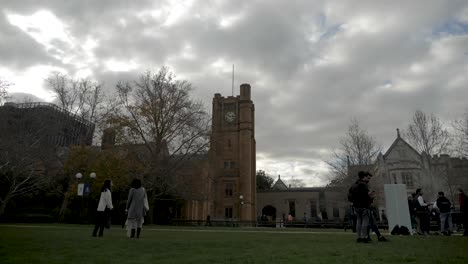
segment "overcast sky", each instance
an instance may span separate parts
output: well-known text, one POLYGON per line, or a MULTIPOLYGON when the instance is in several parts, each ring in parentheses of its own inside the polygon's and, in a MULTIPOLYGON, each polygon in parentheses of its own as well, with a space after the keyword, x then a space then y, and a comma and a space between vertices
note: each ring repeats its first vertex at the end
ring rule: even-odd
POLYGON ((179 78, 188 80, 196 87, 195 96, 205 101, 208 109, 214 94, 231 95, 232 64, 235 64, 235 93, 239 94, 239 84, 250 82, 256 113, 257 167, 276 177, 281 173, 282 179, 301 178, 310 186, 323 185, 327 169, 324 162, 344 134, 352 118, 356 118, 386 150, 396 137, 396 128, 406 128, 415 110, 434 113, 447 122, 462 115, 468 104, 468 1, 460 0, 382 1, 313 1, 247 0, 225 1, 215 0, 169 1, 93 0, 72 1, 0 0, 0 76, 13 83, 9 93, 28 93, 38 100, 54 101, 43 80, 52 71, 61 71, 77 78, 88 77, 105 83, 107 89, 112 90, 118 80, 132 80, 146 70, 157 70, 163 65, 168 66, 179 78))

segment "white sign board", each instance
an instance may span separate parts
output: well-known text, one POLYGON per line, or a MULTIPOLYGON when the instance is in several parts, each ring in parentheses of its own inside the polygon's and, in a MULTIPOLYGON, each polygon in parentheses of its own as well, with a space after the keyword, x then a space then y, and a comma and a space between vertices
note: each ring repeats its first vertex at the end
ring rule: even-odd
POLYGON ((384 184, 385 197, 386 211, 388 222, 388 230, 391 232, 396 225, 403 226, 407 227, 411 234, 413 233, 409 211, 407 196, 406 185, 404 184, 384 184))
POLYGON ((79 196, 83 196, 84 190, 84 185, 83 183, 79 183, 78 186, 77 195, 79 196))

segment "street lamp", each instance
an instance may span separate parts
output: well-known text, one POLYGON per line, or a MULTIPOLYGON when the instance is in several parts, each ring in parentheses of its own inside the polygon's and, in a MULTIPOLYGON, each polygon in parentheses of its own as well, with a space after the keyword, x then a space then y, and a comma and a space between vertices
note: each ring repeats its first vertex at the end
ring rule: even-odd
MULTIPOLYGON (((78 172, 75 176, 78 181, 78 186, 77 195, 80 196, 86 195, 90 193, 91 185, 91 183, 80 183, 80 182, 83 177, 82 173, 78 172)), ((91 182, 96 178, 96 174, 95 172, 91 172, 89 175, 90 179, 91 177, 91 182)))
MULTIPOLYGON (((89 175, 89 177, 91 180, 91 182, 87 183, 82 183, 80 182, 83 177, 83 174, 79 172, 75 174, 75 176, 78 181, 78 184, 77 195, 80 196, 86 195, 87 196, 90 194, 91 188, 92 183, 96 177, 96 173, 95 172, 91 172, 89 175)), ((82 204, 83 202, 80 198, 80 220, 82 217, 82 204)), ((87 198, 84 202, 89 203, 87 198)))

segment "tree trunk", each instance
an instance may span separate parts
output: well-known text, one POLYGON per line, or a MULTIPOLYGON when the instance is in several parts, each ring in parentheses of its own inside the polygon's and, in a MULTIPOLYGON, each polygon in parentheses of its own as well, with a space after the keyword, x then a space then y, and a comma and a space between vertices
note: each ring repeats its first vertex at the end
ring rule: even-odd
POLYGON ((154 224, 154 195, 152 191, 148 194, 148 198, 149 208, 148 215, 146 220, 147 220, 149 224, 154 224))
POLYGON ((0 206, 0 216, 2 216, 5 212, 6 207, 8 203, 11 199, 11 195, 12 194, 8 193, 3 201, 0 206))
POLYGON ((70 182, 68 186, 68 188, 65 194, 64 195, 62 203, 59 214, 59 222, 63 222, 63 221, 65 217, 65 212, 68 206, 69 198, 70 195, 72 191, 73 184, 71 179, 70 182))

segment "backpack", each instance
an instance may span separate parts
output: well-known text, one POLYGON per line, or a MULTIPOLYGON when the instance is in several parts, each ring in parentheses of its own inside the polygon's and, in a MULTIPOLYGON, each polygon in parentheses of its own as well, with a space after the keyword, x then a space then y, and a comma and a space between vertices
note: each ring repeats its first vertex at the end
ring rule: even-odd
POLYGON ((348 191, 347 197, 348 201, 354 203, 354 194, 356 185, 354 184, 353 184, 348 191))
POLYGON ((420 204, 416 196, 414 200, 413 198, 412 204, 412 208, 414 211, 415 212, 425 211, 424 210, 424 209, 420 204))
POLYGON ((437 200, 437 205, 441 213, 446 213, 450 212, 451 203, 450 202, 446 197, 442 197, 437 200))

